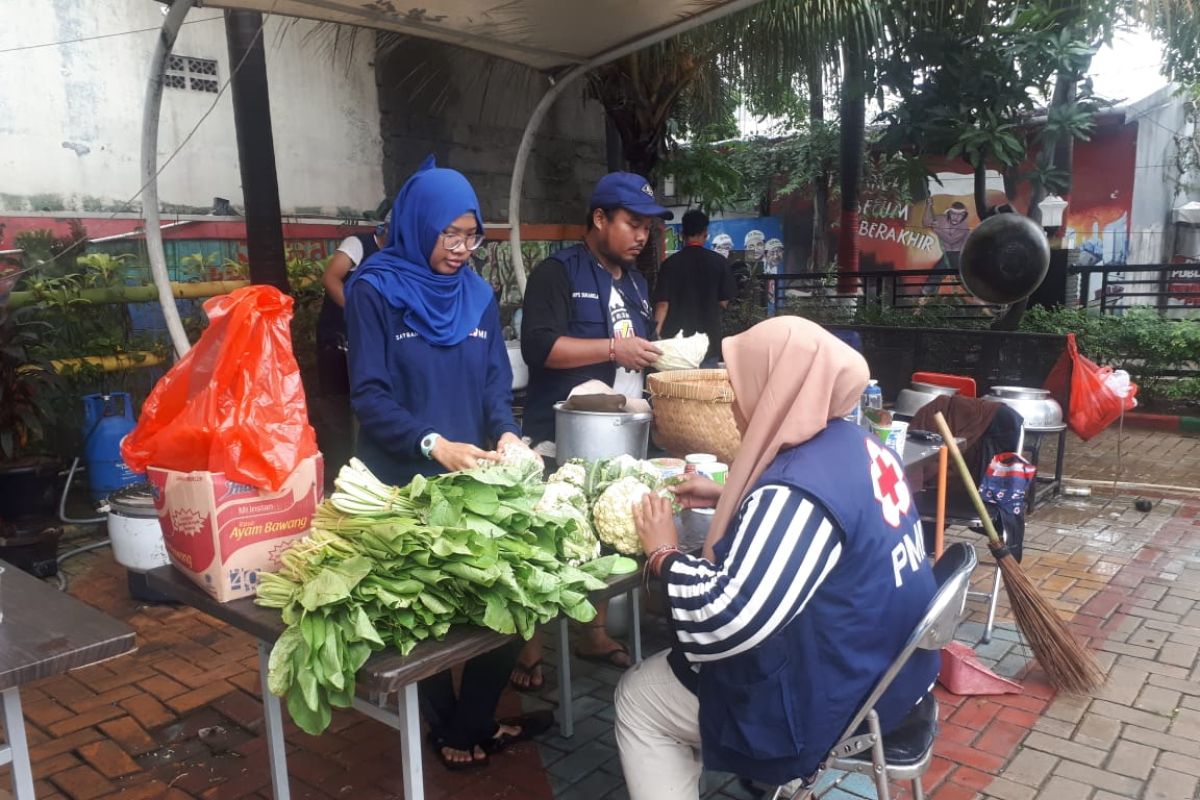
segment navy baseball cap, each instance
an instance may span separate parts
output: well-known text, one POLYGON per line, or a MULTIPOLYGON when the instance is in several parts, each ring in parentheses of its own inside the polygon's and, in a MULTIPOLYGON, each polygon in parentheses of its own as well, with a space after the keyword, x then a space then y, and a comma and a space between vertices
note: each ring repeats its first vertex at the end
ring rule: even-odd
POLYGON ((598 181, 591 196, 590 209, 603 208, 601 209, 624 208, 634 213, 671 220, 673 213, 657 203, 655 199, 653 189, 645 178, 637 174, 626 172, 614 172, 606 175, 598 181))

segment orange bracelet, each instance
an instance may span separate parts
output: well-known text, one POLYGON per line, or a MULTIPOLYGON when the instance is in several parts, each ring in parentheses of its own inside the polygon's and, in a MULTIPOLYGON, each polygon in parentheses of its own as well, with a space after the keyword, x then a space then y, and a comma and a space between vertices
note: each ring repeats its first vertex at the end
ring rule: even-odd
POLYGON ((615 349, 615 336, 610 338, 609 355, 609 361, 612 362, 616 360, 615 349))

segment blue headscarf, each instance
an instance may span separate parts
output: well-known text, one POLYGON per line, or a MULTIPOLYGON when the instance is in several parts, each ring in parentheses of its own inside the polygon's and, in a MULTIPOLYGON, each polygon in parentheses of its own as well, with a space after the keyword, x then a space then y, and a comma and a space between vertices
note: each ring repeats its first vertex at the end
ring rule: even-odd
POLYGON ((348 292, 359 279, 373 286, 392 307, 402 311, 404 323, 431 344, 447 346, 461 342, 477 327, 484 312, 493 299, 492 287, 467 264, 452 275, 434 273, 428 258, 446 227, 464 213, 473 213, 480 234, 484 231, 479 202, 473 189, 463 174, 451 169, 437 168, 431 154, 405 184, 394 201, 387 247, 368 257, 352 274, 345 284, 348 292))

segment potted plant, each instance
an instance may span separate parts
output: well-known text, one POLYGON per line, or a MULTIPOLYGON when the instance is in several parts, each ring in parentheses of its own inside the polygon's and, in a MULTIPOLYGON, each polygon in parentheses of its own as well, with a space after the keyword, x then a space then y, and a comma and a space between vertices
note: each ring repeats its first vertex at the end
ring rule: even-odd
POLYGON ((45 391, 56 384, 58 378, 50 365, 39 361, 32 352, 38 341, 38 328, 42 324, 29 319, 24 313, 27 309, 12 309, 0 305, 0 520, 14 522, 23 518, 55 516, 57 479, 62 467, 58 459, 42 453, 40 446, 44 437, 45 391))

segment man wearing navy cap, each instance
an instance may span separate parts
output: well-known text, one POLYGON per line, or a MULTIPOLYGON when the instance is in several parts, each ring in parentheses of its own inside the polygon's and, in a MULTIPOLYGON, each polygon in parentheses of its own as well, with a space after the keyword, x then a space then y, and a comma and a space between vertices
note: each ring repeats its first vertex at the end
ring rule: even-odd
MULTIPOLYGON (((626 172, 613 172, 601 178, 594 189, 589 206, 586 233, 581 243, 557 252, 537 265, 530 274, 524 299, 520 349, 530 371, 522 430, 544 454, 555 437, 554 403, 565 400, 574 387, 589 380, 600 380, 631 399, 643 397, 643 369, 654 363, 662 352, 652 344, 655 330, 647 282, 633 264, 649 239, 652 226, 674 215, 656 202, 652 187, 642 176, 626 172)), ((589 646, 580 656, 602 659, 619 667, 631 663, 624 647, 606 636, 601 615, 599 625, 589 626, 589 646)), ((541 686, 538 643, 531 642, 513 679, 520 688, 541 686)))
POLYGON ((523 305, 522 354, 531 371, 522 429, 536 443, 554 440, 554 403, 565 399, 573 387, 596 378, 631 398, 643 397, 643 371, 662 354, 650 341, 656 336, 646 279, 634 268, 633 264, 649 239, 652 224, 674 216, 657 203, 648 181, 634 173, 616 172, 602 177, 593 191, 583 242, 557 252, 536 266, 529 278, 523 305))

